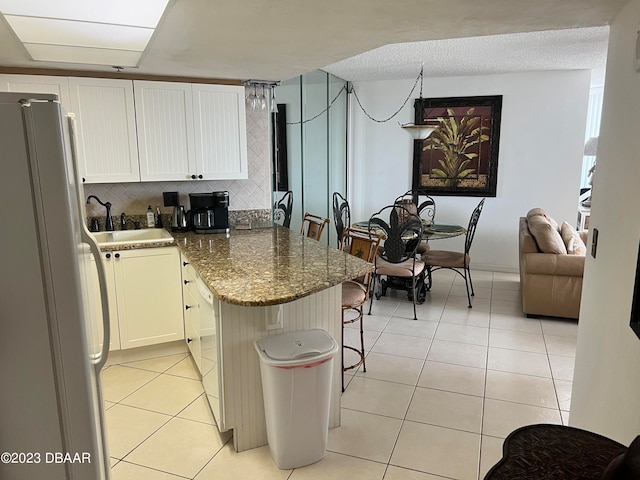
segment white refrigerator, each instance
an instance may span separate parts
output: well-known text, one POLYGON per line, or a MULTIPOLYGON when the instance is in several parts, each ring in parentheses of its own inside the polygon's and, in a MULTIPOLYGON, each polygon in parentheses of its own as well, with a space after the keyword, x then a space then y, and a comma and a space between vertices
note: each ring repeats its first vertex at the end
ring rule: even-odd
POLYGON ((83 188, 79 182, 72 148, 73 118, 64 114, 55 95, 37 94, 0 93, 0 480, 96 480, 109 478, 100 381, 100 371, 106 361, 109 342, 108 308, 103 269, 97 245, 86 228, 83 188), (92 315, 86 275, 91 254, 95 257, 101 284, 101 315, 92 315))

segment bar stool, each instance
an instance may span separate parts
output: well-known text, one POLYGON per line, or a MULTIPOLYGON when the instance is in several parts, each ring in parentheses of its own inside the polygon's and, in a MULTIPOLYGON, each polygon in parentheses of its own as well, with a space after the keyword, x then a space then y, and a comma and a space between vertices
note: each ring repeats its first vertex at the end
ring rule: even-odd
MULTIPOLYGON (((362 277, 342 283, 342 342, 343 346, 342 357, 342 390, 344 393, 344 372, 363 365, 363 371, 366 371, 363 324, 363 307, 369 298, 372 273, 368 273, 362 277), (344 326, 359 321, 360 333, 360 348, 344 345, 344 326), (359 359, 355 364, 344 366, 344 348, 358 353, 359 359), (345 313, 349 311, 356 311, 356 316, 352 318, 346 318, 345 313)), ((360 230, 355 230, 348 227, 344 229, 340 245, 341 250, 364 260, 370 263, 374 262, 382 237, 381 235, 360 230)))

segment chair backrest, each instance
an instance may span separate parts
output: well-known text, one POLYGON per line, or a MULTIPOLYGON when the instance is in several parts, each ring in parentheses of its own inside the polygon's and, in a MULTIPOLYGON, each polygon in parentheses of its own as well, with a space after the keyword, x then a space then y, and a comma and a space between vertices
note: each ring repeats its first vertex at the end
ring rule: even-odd
POLYGON ((410 190, 398 197, 397 197, 394 203, 400 204, 412 212, 412 207, 407 208, 409 202, 415 205, 417 214, 424 220, 428 220, 433 224, 435 221, 435 215, 436 209, 434 200, 430 195, 422 194, 414 190, 410 190))
POLYGON ((276 224, 289 228, 291 220, 293 205, 293 191, 287 191, 282 198, 274 203, 273 210, 273 219, 276 224))
POLYGON ((315 240, 320 241, 325 227, 330 221, 328 218, 318 216, 305 212, 302 224, 301 233, 306 236, 315 240))
POLYGON ((382 257, 390 263, 400 263, 411 258, 415 258, 416 250, 422 239, 423 233, 423 224, 421 219, 416 213, 412 213, 400 205, 390 205, 373 214, 369 221, 369 231, 374 231, 375 227, 381 229, 387 237, 384 243, 382 257))
POLYGON ((467 230, 466 234, 465 243, 465 253, 469 253, 473 239, 474 238, 478 220, 483 208, 484 203, 485 199, 483 198, 476 207, 472 213, 467 230))
POLYGON ((348 202, 339 192, 333 192, 333 212, 334 222, 337 234, 338 248, 340 247, 344 230, 351 226, 350 209, 348 202))
MULTIPOLYGON (((374 263, 380 243, 383 237, 376 233, 346 227, 340 240, 340 244, 339 248, 343 251, 357 257, 370 263, 374 263)), ((366 286, 368 291, 371 279, 371 272, 361 277, 354 280, 366 286)))

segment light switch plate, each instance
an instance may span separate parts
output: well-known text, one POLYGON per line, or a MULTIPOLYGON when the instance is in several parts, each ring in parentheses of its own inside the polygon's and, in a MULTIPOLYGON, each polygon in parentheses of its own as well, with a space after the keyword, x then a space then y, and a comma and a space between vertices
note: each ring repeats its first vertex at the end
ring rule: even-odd
POLYGON ((598 229, 594 227, 592 235, 591 248, 591 257, 596 258, 597 249, 598 237, 598 229))

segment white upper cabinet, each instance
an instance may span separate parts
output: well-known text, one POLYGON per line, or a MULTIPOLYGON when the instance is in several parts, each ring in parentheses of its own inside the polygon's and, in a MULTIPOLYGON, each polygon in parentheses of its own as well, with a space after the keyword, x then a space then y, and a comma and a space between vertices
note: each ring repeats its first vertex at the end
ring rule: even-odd
POLYGON ((134 182, 140 181, 134 106, 133 87, 131 80, 69 77, 69 87, 71 98, 71 110, 76 114, 78 134, 77 139, 78 161, 83 180, 87 183, 101 183, 134 182))
POLYGON ((0 91, 9 92, 42 93, 56 94, 65 110, 70 111, 70 101, 68 81, 67 77, 32 75, 15 75, 7 74, 5 75, 0 75, 0 91))
POLYGON ((84 183, 116 183, 149 181, 224 180, 248 178, 244 87, 238 86, 80 77, 67 77, 0 74, 0 91, 16 91, 57 94, 66 110, 76 114, 78 167, 84 183))
POLYGON ((143 81, 136 81, 134 83, 134 91, 141 181, 158 181, 185 180, 197 178, 193 129, 193 109, 191 84, 183 83, 143 81))
POLYGON ((244 87, 237 86, 192 84, 195 143, 197 173, 205 180, 232 179, 247 179, 246 115, 245 110, 244 87))

